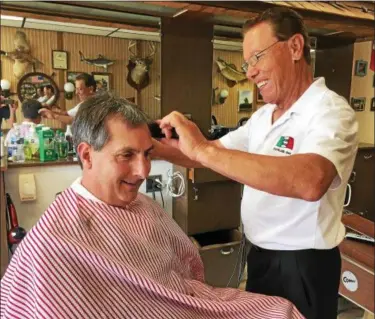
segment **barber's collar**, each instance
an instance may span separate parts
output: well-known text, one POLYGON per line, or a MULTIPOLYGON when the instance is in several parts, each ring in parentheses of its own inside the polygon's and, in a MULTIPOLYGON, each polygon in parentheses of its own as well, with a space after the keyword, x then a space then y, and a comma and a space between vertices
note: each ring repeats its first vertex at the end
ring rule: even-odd
POLYGON ((75 192, 84 198, 88 200, 92 200, 92 201, 101 203, 106 204, 91 193, 81 184, 82 178, 83 177, 79 177, 72 183, 71 187, 73 190, 75 192))

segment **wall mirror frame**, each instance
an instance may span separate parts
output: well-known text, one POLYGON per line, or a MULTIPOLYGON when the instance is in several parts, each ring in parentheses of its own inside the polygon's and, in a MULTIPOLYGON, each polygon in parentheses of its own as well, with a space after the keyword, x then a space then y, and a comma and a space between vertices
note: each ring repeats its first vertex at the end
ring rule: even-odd
POLYGON ((20 101, 22 102, 27 99, 37 99, 41 96, 38 95, 38 89, 47 85, 52 85, 54 92, 53 91, 54 97, 54 103, 58 102, 59 96, 59 89, 52 77, 44 73, 40 72, 31 72, 24 75, 19 81, 17 85, 17 94, 20 101))

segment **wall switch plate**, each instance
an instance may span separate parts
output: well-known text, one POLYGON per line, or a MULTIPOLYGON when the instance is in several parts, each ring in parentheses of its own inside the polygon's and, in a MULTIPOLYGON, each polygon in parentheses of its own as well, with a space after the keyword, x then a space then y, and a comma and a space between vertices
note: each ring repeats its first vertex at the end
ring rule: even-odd
POLYGON ((162 175, 151 175, 147 177, 146 182, 146 193, 152 192, 159 191, 162 189, 162 186, 154 181, 156 180, 154 179, 158 179, 161 183, 162 181, 162 175))

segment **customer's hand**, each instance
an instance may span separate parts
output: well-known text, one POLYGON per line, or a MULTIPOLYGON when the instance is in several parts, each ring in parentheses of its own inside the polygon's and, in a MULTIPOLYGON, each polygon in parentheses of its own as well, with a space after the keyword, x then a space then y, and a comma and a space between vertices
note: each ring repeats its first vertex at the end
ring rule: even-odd
POLYGON ((208 146, 208 142, 199 129, 196 124, 189 120, 182 114, 178 112, 174 111, 157 122, 158 122, 163 132, 166 136, 166 138, 161 140, 162 144, 167 144, 174 147, 178 147, 182 152, 192 160, 196 161, 198 157, 200 152, 204 150, 208 146), (175 128, 177 134, 179 135, 179 140, 171 139, 172 134, 171 132, 172 128, 175 128))

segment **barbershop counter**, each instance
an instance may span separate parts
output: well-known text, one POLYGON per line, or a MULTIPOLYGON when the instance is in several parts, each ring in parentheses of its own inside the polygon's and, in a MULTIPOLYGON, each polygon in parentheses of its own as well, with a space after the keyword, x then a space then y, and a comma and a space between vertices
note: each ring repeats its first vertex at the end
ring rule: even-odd
POLYGON ((26 167, 45 166, 49 166, 70 165, 75 165, 79 164, 77 159, 72 157, 69 157, 65 159, 60 159, 53 161, 47 161, 43 162, 38 160, 26 160, 23 162, 14 162, 8 161, 8 169, 15 168, 26 167))

